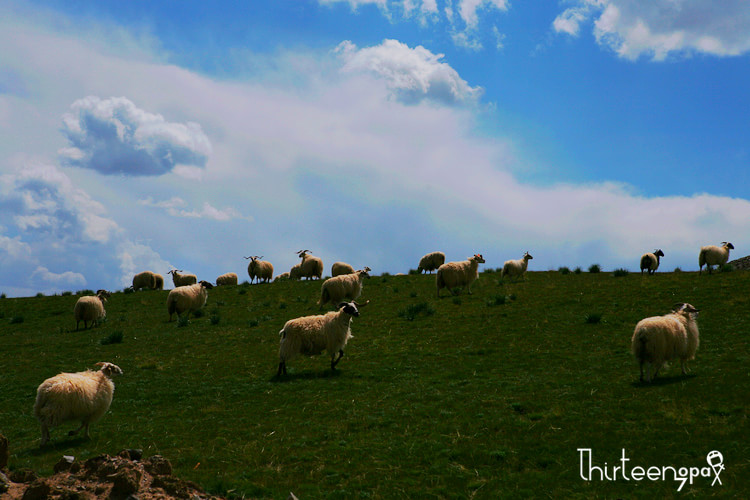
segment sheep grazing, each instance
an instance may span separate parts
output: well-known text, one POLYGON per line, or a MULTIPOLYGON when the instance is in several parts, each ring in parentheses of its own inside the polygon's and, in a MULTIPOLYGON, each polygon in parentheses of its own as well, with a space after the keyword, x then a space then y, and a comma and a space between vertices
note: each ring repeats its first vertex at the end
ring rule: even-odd
POLYGON ((526 251, 521 259, 505 261, 501 274, 501 279, 507 277, 516 279, 515 278, 523 277, 527 270, 529 260, 534 258, 526 251))
POLYGON ((436 252, 432 252, 425 255, 420 259, 417 271, 421 274, 423 270, 430 273, 435 270, 445 263, 445 253, 437 251, 436 252))
POLYGON ((351 265, 343 262, 336 262, 332 265, 331 272, 331 276, 334 277, 347 274, 353 274, 354 270, 351 265))
POLYGON ((314 278, 321 279, 323 271, 323 261, 318 257, 310 255, 310 250, 301 250, 296 252, 300 257, 302 259, 300 265, 300 279, 303 277, 309 279, 307 280, 314 278))
POLYGON ((137 274, 133 277, 132 286, 133 290, 137 291, 141 289, 152 290, 157 289, 157 276, 155 272, 149 271, 144 271, 137 274))
POLYGON ((361 294, 363 283, 365 277, 369 278, 370 267, 365 267, 364 269, 359 270, 352 274, 346 274, 333 277, 325 281, 321 287, 321 297, 317 304, 321 307, 328 302, 337 304, 347 299, 351 301, 357 299, 361 294))
POLYGON ((89 431, 89 425, 98 420, 107 412, 112 402, 114 390, 114 384, 111 379, 115 375, 122 375, 122 371, 117 365, 106 362, 100 362, 95 365, 101 370, 72 373, 62 373, 47 379, 38 387, 34 409, 34 413, 41 425, 41 442, 40 446, 44 446, 50 439, 50 430, 64 422, 73 420, 82 422, 80 427, 68 434, 73 436, 83 429, 86 438, 90 438, 89 431))
POLYGON ((176 287, 192 285, 197 283, 197 277, 192 274, 179 274, 184 271, 175 269, 169 271, 168 274, 172 274, 172 277, 175 288, 176 287))
POLYGON ((453 262, 449 262, 439 266, 436 276, 437 292, 438 299, 440 296, 440 289, 445 288, 452 292, 452 289, 459 287, 467 287, 469 295, 471 292, 471 285, 478 277, 478 264, 485 262, 481 254, 476 254, 465 261, 453 262))
POLYGON ((269 282, 273 275, 273 266, 270 262, 261 260, 264 257, 253 256, 243 258, 250 260, 247 271, 252 283, 256 277, 259 284, 261 281, 269 282))
POLYGON ((732 244, 727 242, 722 242, 722 246, 720 247, 714 245, 704 246, 701 249, 699 255, 699 274, 701 274, 703 265, 705 264, 710 275, 712 272, 712 265, 723 266, 728 261, 730 250, 735 248, 732 244))
POLYGON ((331 370, 333 370, 344 355, 343 349, 347 342, 352 337, 350 328, 351 318, 359 316, 359 309, 369 303, 359 304, 353 301, 339 304, 337 311, 331 311, 324 315, 306 316, 287 321, 279 333, 280 337, 279 362, 277 376, 286 375, 286 363, 298 355, 306 355, 311 356, 319 354, 325 349, 331 356, 331 370))
POLYGON ((216 286, 238 285, 238 277, 236 273, 230 272, 232 273, 227 273, 220 276, 216 278, 216 286))
POLYGON ((644 270, 648 270, 648 274, 653 274, 658 269, 660 262, 660 257, 665 256, 661 249, 657 249, 652 254, 651 252, 643 254, 640 261, 640 269, 642 275, 644 270))
POLYGON ((273 282, 288 280, 290 279, 290 272, 285 272, 276 276, 273 280, 273 282))
POLYGON ((682 373, 686 374, 688 360, 693 359, 699 345, 699 333, 696 319, 699 310, 687 303, 675 304, 672 312, 666 315, 646 318, 638 322, 635 328, 631 343, 631 350, 640 364, 640 381, 643 381, 643 364, 648 361, 647 383, 656 377, 661 366, 666 362, 676 358, 680 358, 682 373), (654 369, 653 378, 650 372, 654 369))
POLYGON ((300 263, 293 265, 289 272, 289 279, 294 280, 300 280, 302 271, 301 267, 301 263, 300 263))
POLYGON ((212 284, 206 281, 202 281, 192 285, 176 287, 169 292, 167 300, 167 307, 169 315, 169 321, 172 322, 172 317, 175 312, 179 318, 183 312, 187 312, 189 319, 189 314, 202 308, 206 303, 208 294, 207 290, 213 288, 212 284))
POLYGON ((97 321, 106 317, 106 312, 104 308, 104 304, 110 296, 109 292, 105 290, 98 290, 97 295, 80 297, 74 307, 74 315, 76 322, 76 330, 78 330, 80 321, 84 321, 84 329, 87 329, 89 320, 94 325, 97 321))

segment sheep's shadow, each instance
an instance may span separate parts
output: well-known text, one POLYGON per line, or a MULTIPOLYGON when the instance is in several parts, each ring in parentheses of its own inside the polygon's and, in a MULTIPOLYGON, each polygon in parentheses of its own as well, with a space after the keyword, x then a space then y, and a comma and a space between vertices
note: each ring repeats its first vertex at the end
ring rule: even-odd
POLYGON ((689 380, 697 376, 693 374, 688 374, 684 375, 680 374, 681 375, 665 376, 659 376, 650 382, 642 381, 636 381, 631 383, 631 386, 638 388, 657 387, 670 385, 678 383, 689 380))
POLYGON ((68 451, 90 441, 87 437, 79 436, 71 437, 67 436, 63 436, 56 440, 51 440, 43 446, 35 446, 19 451, 18 456, 21 457, 36 457, 49 454, 51 452, 57 453, 61 451, 68 451))
POLYGON ((329 369, 321 372, 309 371, 289 373, 285 375, 274 375, 270 380, 270 382, 277 383, 285 383, 297 380, 310 380, 315 379, 336 378, 341 375, 341 370, 331 370, 329 369))

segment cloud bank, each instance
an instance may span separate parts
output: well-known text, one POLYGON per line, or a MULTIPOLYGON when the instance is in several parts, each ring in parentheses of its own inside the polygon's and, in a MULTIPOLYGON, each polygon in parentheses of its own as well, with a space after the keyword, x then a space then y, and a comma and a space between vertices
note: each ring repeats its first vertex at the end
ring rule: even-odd
POLYGON ((736 56, 750 52, 750 3, 742 0, 728 0, 717 3, 711 0, 577 0, 574 5, 557 16, 552 25, 556 32, 578 37, 581 25, 594 18, 593 32, 599 44, 613 51, 621 58, 634 60, 644 56, 656 61, 661 61, 672 55, 699 53, 721 56, 736 56))

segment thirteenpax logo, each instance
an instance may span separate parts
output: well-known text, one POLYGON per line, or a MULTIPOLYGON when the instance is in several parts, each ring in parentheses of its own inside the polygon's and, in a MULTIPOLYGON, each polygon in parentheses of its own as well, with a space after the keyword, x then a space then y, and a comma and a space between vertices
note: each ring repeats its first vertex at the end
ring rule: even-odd
POLYGON ((622 448, 622 455, 619 461, 619 465, 609 466, 606 461, 603 466, 593 465, 593 454, 591 448, 578 448, 580 464, 579 469, 580 477, 586 481, 615 481, 619 479, 636 482, 646 479, 653 481, 663 481, 672 479, 678 483, 677 491, 681 491, 686 483, 693 484, 696 478, 711 478, 713 473, 712 487, 717 483, 721 485, 720 473, 725 469, 723 456, 719 451, 713 450, 706 455, 707 467, 690 467, 656 466, 645 467, 639 466, 629 467, 628 463, 631 459, 626 456, 626 451, 622 448))

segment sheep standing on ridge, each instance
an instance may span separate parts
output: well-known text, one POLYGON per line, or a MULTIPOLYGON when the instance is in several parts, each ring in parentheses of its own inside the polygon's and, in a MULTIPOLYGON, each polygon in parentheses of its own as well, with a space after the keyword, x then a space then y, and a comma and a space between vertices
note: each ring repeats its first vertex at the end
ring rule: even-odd
POLYGON ((270 262, 261 260, 264 257, 252 256, 243 258, 250 260, 247 270, 251 284, 256 277, 259 284, 262 280, 265 282, 269 282, 273 275, 273 266, 270 262))
POLYGON ((164 286, 164 280, 163 276, 159 274, 155 274, 155 289, 158 290, 163 290, 164 286))
POLYGON ((78 330, 80 321, 84 321, 84 329, 87 329, 89 320, 94 325, 97 321, 106 317, 106 312, 104 308, 104 304, 110 296, 109 292, 105 290, 98 290, 96 296, 84 296, 79 298, 74 307, 74 315, 76 322, 76 330, 78 330))
POLYGON ((336 365, 344 355, 343 348, 351 337, 350 323, 353 317, 359 317, 359 308, 367 305, 369 301, 364 304, 358 304, 353 301, 339 304, 338 310, 329 312, 324 315, 306 316, 287 321, 279 333, 280 337, 279 362, 277 376, 286 375, 286 362, 301 354, 310 356, 317 355, 325 350, 331 355, 331 370, 335 370, 336 365))
POLYGON ((437 251, 436 252, 432 252, 425 255, 420 259, 419 264, 417 270, 420 274, 425 271, 430 273, 438 268, 445 263, 445 253, 437 251))
POLYGON ((216 278, 216 286, 238 285, 238 277, 236 273, 230 272, 231 273, 226 273, 216 278))
POLYGON ((174 269, 169 271, 168 274, 172 274, 173 283, 175 287, 185 286, 195 284, 197 283, 197 277, 192 274, 179 274, 183 271, 174 269))
POLYGON ((534 258, 526 251, 521 259, 505 261, 501 274, 501 279, 507 277, 514 278, 523 277, 527 269, 529 259, 530 260, 534 258))
POLYGON ((292 267, 288 273, 289 277, 289 279, 294 280, 301 280, 301 275, 302 271, 301 267, 301 263, 298 263, 293 266, 292 267))
POLYGON ((100 367, 100 371, 90 371, 71 373, 62 373, 47 379, 38 387, 34 409, 34 413, 41 425, 41 442, 40 446, 44 446, 50 439, 50 429, 66 421, 77 420, 81 422, 81 426, 75 431, 71 431, 68 435, 74 435, 84 428, 85 438, 90 438, 89 431, 89 425, 102 417, 110 407, 113 398, 114 384, 111 379, 113 375, 121 375, 122 371, 118 366, 107 362, 100 362, 95 365, 100 367))
POLYGON ((318 257, 310 255, 310 250, 302 250, 297 252, 301 259, 300 278, 304 277, 309 280, 315 277, 318 279, 322 279, 323 267, 323 261, 318 257))
POLYGON ((704 246, 701 249, 699 255, 699 274, 701 274, 704 263, 707 267, 709 274, 712 274, 712 265, 716 265, 720 268, 722 266, 728 261, 730 250, 735 248, 732 244, 727 242, 722 242, 722 246, 720 247, 714 245, 704 246))
POLYGON ((276 276, 273 280, 273 282, 288 280, 290 279, 290 272, 285 272, 276 276))
POLYGON ((172 322, 172 317, 175 312, 179 318, 183 312, 187 312, 189 318, 190 313, 201 309, 206 303, 208 294, 207 290, 213 288, 210 282, 202 281, 192 285, 176 287, 170 291, 166 302, 169 315, 169 321, 172 322))
POLYGON ((342 262, 336 262, 332 265, 331 272, 331 277, 335 277, 340 275, 351 274, 355 273, 353 267, 349 264, 342 262))
POLYGON ((137 274, 133 277, 132 286, 133 290, 137 291, 141 289, 153 290, 157 288, 157 276, 154 272, 150 271, 144 271, 137 274))
POLYGON ((653 274, 658 269, 660 262, 660 257, 665 256, 661 249, 657 249, 652 253, 646 253, 641 257, 640 264, 640 268, 642 275, 644 270, 648 270, 648 274, 653 274))
POLYGON ((687 303, 675 304, 672 312, 663 316, 645 318, 637 323, 631 342, 631 350, 640 364, 640 381, 643 381, 643 364, 648 361, 647 383, 656 377, 661 366, 666 362, 676 358, 680 358, 682 373, 686 373, 688 360, 693 359, 699 345, 699 333, 696 318, 699 310, 687 303), (654 369, 653 378, 650 372, 654 369))
POLYGON ((436 276, 437 293, 438 299, 440 296, 440 289, 447 288, 452 294, 452 289, 459 287, 467 287, 469 295, 471 292, 471 285, 478 277, 478 264, 485 262, 481 254, 476 254, 465 261, 453 262, 449 262, 442 265, 438 268, 436 276))
POLYGON ((352 274, 345 274, 330 278, 323 283, 321 287, 321 297, 318 303, 320 307, 329 302, 337 304, 347 299, 350 301, 355 300, 361 295, 364 277, 370 278, 369 272, 371 269, 366 266, 363 270, 359 270, 352 274))

